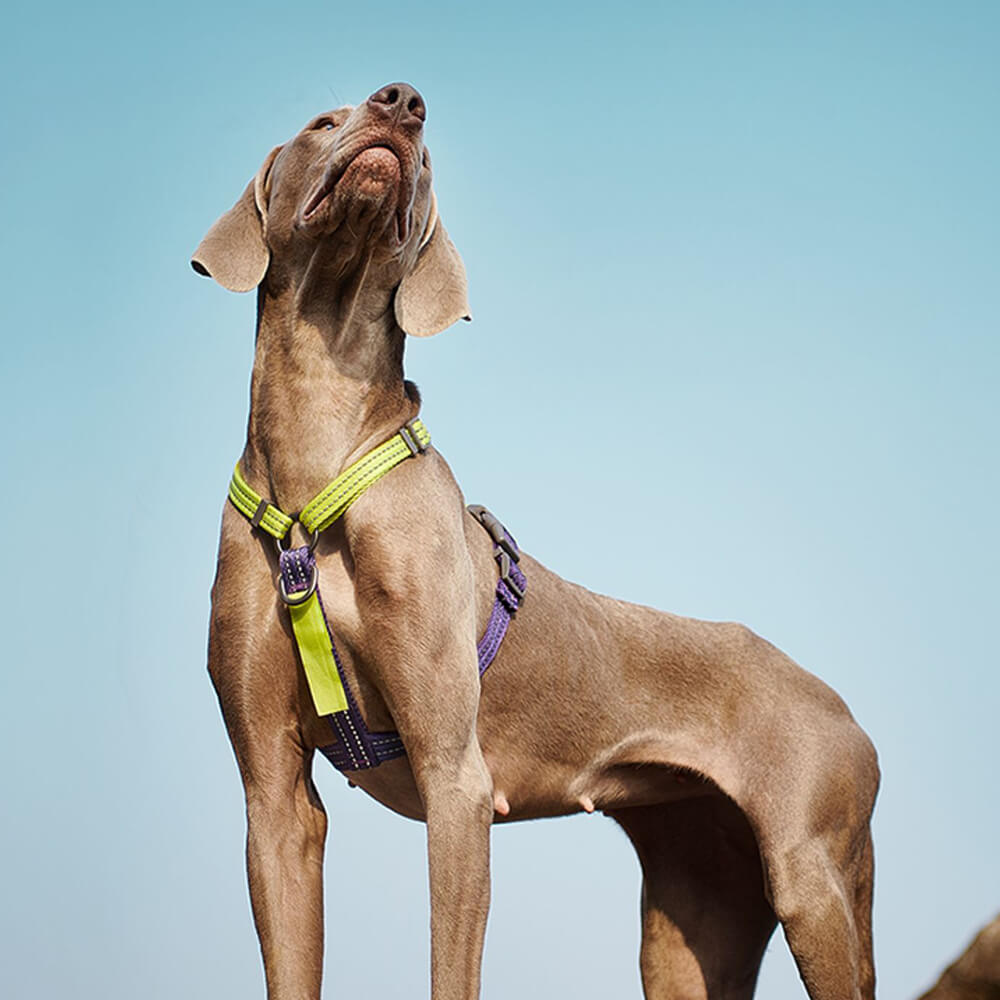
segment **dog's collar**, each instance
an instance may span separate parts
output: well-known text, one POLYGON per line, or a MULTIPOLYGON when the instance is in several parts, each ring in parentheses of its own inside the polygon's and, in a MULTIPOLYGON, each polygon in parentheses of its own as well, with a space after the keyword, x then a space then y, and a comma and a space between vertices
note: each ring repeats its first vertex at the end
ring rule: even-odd
POLYGON ((270 501, 257 494, 245 480, 237 462, 229 488, 228 498, 240 512, 250 520, 252 526, 260 528, 281 542, 297 520, 310 534, 321 532, 334 523, 372 485, 402 461, 425 451, 431 440, 429 432, 418 417, 408 422, 392 437, 367 453, 351 465, 311 500, 297 516, 287 514, 270 501))

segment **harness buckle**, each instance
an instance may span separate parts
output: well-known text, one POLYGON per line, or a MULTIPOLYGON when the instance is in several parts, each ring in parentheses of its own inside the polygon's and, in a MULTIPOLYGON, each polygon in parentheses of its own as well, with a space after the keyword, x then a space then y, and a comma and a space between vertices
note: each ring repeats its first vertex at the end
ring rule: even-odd
POLYGON ((483 505, 468 505, 468 510, 483 526, 489 534, 495 545, 499 547, 507 557, 515 563, 519 562, 520 554, 516 544, 512 544, 511 537, 500 520, 483 505))

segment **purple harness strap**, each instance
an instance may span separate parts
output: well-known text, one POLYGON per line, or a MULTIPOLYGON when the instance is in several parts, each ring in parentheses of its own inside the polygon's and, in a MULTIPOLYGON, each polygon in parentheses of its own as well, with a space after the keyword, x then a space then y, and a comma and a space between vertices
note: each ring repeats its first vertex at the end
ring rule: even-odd
MULTIPOLYGON (((327 715, 337 743, 319 748, 340 771, 374 768, 384 761, 403 755, 405 750, 397 733, 371 733, 365 724, 344 672, 330 628, 321 593, 317 586, 316 593, 321 608, 336 668, 345 692, 348 709, 327 715)), ((285 590, 289 595, 306 590, 314 578, 315 558, 308 546, 281 551, 279 558, 279 565, 285 590)))
POLYGON ((520 557, 520 551, 514 538, 494 515, 481 505, 469 506, 469 511, 489 532, 494 543, 494 557, 499 565, 500 575, 496 587, 494 603, 486 629, 477 646, 480 676, 482 676, 495 657, 512 619, 524 597, 527 584, 526 578, 517 564, 520 557))
MULTIPOLYGON (((334 767, 343 772, 374 768, 385 762, 405 755, 405 748, 398 731, 372 732, 367 728, 342 667, 318 586, 316 592, 323 614, 334 660, 346 697, 348 709, 327 715, 337 742, 318 748, 334 767)), ((513 617, 524 598, 527 580, 517 564, 520 554, 515 540, 494 515, 480 505, 468 509, 490 534, 494 544, 494 555, 500 570, 492 611, 485 631, 477 647, 480 677, 484 674, 496 655, 513 617)), ((308 546, 280 551, 279 564, 284 589, 289 595, 306 590, 315 578, 315 557, 308 546)))

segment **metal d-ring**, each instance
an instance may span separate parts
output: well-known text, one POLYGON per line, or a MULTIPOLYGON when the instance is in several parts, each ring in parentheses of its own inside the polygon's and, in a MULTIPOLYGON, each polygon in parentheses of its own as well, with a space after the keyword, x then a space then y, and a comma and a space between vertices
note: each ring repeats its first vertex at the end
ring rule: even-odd
POLYGON ((316 590, 318 582, 318 568, 314 563, 311 568, 309 585, 305 591, 297 591, 290 595, 285 586, 284 575, 280 576, 278 582, 279 593, 283 602, 289 606, 296 606, 305 603, 312 595, 316 590))
MULTIPOLYGON (((309 542, 306 546, 310 555, 314 554, 319 538, 319 530, 312 530, 309 542)), ((279 557, 283 553, 291 548, 290 540, 287 546, 282 545, 283 539, 275 537, 274 540, 279 557)))
MULTIPOLYGON (((278 579, 278 588, 282 601, 289 606, 296 606, 305 603, 316 590, 318 583, 318 567, 313 559, 310 574, 309 586, 303 591, 296 591, 291 594, 287 591, 283 572, 278 579)), ((313 530, 309 541, 306 547, 308 554, 312 557, 318 542, 319 530, 313 530)), ((275 542, 280 559, 281 555, 289 550, 290 544, 288 548, 282 546, 281 539, 276 538, 275 542)))

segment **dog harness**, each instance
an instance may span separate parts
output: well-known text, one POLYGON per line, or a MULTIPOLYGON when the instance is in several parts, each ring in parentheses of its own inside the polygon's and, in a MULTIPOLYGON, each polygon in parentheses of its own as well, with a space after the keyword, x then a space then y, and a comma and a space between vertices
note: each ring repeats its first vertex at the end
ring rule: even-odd
MULTIPOLYGON (((351 465, 308 503, 298 515, 287 514, 252 490, 236 465, 227 497, 253 527, 274 537, 279 555, 278 591, 290 613, 295 641, 317 714, 328 720, 336 742, 318 748, 339 771, 346 772, 374 768, 407 752, 397 731, 371 732, 364 721, 343 670, 319 590, 315 548, 320 533, 337 521, 365 490, 402 461, 425 453, 431 437, 420 419, 414 418, 388 439, 351 465), (312 535, 308 545, 286 549, 282 544, 296 520, 312 535)), ((475 504, 467 509, 491 536, 499 572, 493 607, 484 633, 477 646, 479 671, 481 677, 497 654, 511 620, 524 598, 527 581, 518 565, 520 553, 515 540, 498 519, 484 507, 475 504)))

